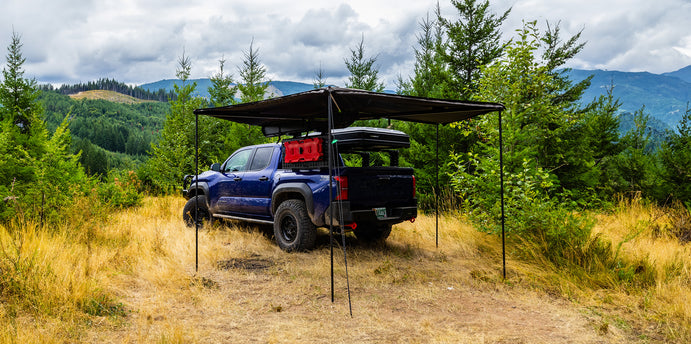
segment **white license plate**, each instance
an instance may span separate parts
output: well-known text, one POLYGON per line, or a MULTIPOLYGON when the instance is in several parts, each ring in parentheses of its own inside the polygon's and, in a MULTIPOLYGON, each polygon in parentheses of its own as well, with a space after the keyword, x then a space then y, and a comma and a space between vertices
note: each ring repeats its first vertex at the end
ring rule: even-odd
POLYGON ((383 219, 387 217, 387 213, 386 208, 374 208, 376 216, 379 219, 383 219))

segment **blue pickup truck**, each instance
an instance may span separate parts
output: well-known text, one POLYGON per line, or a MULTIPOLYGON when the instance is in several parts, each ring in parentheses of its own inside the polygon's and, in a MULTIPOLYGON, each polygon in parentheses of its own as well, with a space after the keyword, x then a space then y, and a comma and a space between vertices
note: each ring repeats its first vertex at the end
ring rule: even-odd
POLYGON ((386 240, 394 224, 415 219, 418 213, 413 168, 398 167, 398 149, 409 147, 409 137, 400 131, 377 128, 354 127, 333 130, 331 143, 338 153, 330 181, 327 157, 328 144, 325 135, 314 135, 286 140, 282 142, 251 146, 238 149, 222 164, 214 163, 210 170, 195 176, 184 176, 183 194, 188 200, 183 210, 183 219, 188 226, 195 226, 195 217, 205 221, 227 219, 273 225, 275 239, 280 248, 286 251, 299 251, 312 249, 315 245, 318 227, 327 227, 332 223, 334 228, 352 230, 359 240, 368 241, 386 240), (330 188, 333 199, 329 200, 330 188))

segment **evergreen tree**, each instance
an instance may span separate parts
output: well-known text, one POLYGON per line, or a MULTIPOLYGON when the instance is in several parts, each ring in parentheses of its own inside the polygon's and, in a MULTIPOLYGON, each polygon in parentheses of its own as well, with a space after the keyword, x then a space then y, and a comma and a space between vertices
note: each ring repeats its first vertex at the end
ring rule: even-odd
POLYGON ((634 113, 634 127, 622 137, 621 141, 624 148, 621 153, 617 156, 617 168, 621 176, 622 182, 618 191, 624 193, 630 197, 642 195, 646 197, 656 197, 659 190, 659 181, 656 177, 659 173, 654 158, 650 141, 650 133, 647 125, 649 116, 643 107, 634 113))
POLYGON ((377 57, 365 58, 364 45, 364 34, 356 49, 351 49, 351 55, 349 59, 344 59, 344 61, 348 70, 351 74, 345 84, 347 88, 352 88, 378 92, 382 92, 384 89, 384 84, 378 80, 379 69, 374 64, 376 63, 377 57))
POLYGON ((87 184, 87 178, 78 162, 79 156, 68 153, 71 138, 67 127, 69 123, 66 116, 50 139, 45 125, 40 117, 42 109, 37 100, 39 93, 35 80, 24 79, 22 47, 20 36, 14 32, 7 54, 7 66, 3 71, 3 81, 0 86, 0 199, 12 201, 0 203, 0 221, 5 221, 17 216, 50 221, 58 219, 60 209, 69 204, 75 195, 82 194, 87 184))
POLYGON ((236 104, 235 96, 238 86, 233 84, 232 75, 228 75, 224 73, 225 58, 222 57, 219 61, 219 72, 216 74, 211 76, 210 80, 213 86, 207 88, 210 96, 210 102, 217 107, 236 104))
POLYGON ((418 46, 414 48, 414 52, 416 59, 413 76, 407 81, 401 82, 399 77, 399 85, 404 86, 399 88, 399 93, 423 97, 438 98, 444 98, 445 94, 442 88, 449 83, 447 81, 449 74, 439 52, 443 39, 443 28, 438 21, 430 19, 429 15, 419 23, 420 33, 417 34, 417 42, 418 46))
MULTIPOLYGON (((248 51, 244 52, 243 66, 239 69, 241 80, 238 88, 241 93, 240 101, 243 103, 263 100, 269 86, 270 81, 265 80, 266 76, 266 68, 260 61, 258 49, 254 49, 252 40, 248 51)), ((266 142, 260 127, 233 123, 230 130, 230 134, 226 138, 226 146, 232 148, 231 153, 236 149, 244 146, 266 142)))
POLYGON ((23 77, 24 73, 22 66, 25 60, 21 52, 22 45, 20 36, 15 32, 13 32, 6 59, 8 65, 2 70, 3 82, 0 88, 0 103, 2 106, 0 113, 0 121, 8 120, 18 127, 22 133, 28 133, 33 125, 39 125, 41 121, 39 117, 41 110, 40 105, 35 101, 41 92, 37 88, 35 79, 28 80, 23 77))
POLYGON ((615 194, 621 184, 619 171, 616 165, 616 158, 623 148, 619 138, 619 121, 618 112, 622 102, 613 97, 613 87, 606 89, 606 94, 601 96, 590 104, 585 111, 581 124, 573 127, 565 134, 568 139, 560 146, 568 145, 572 148, 563 150, 568 153, 565 157, 566 166, 555 171, 562 188, 571 194, 572 198, 591 204, 609 199, 615 194))
POLYGON ((476 83, 480 76, 480 67, 490 63, 502 55, 504 44, 500 43, 501 32, 499 30, 500 26, 507 17, 511 9, 498 16, 489 11, 489 0, 482 1, 472 0, 452 0, 451 2, 457 9, 459 17, 456 21, 444 18, 438 13, 438 20, 445 30, 446 38, 443 45, 439 46, 438 52, 443 60, 448 66, 451 77, 449 88, 451 93, 447 96, 459 99, 468 99, 476 88, 476 83))
POLYGON ((23 65, 25 61, 21 51, 21 38, 17 33, 13 32, 6 59, 7 63, 2 72, 3 79, 0 85, 0 129, 4 138, 5 158, 0 161, 0 185, 7 188, 3 192, 2 198, 6 197, 10 189, 17 194, 21 194, 35 180, 36 168, 35 164, 46 151, 47 133, 44 123, 40 117, 41 107, 36 101, 40 91, 37 90, 35 80, 24 79, 23 65))
MULTIPOLYGON (((203 99, 192 96, 196 88, 196 82, 188 83, 191 70, 191 59, 183 53, 178 62, 178 68, 175 75, 182 81, 182 86, 174 85, 174 91, 177 96, 176 100, 171 102, 171 109, 167 117, 158 143, 152 144, 152 155, 144 169, 145 174, 142 178, 158 191, 170 192, 178 187, 184 174, 195 172, 195 131, 195 118, 192 110, 202 107, 203 99)), ((201 155, 200 165, 203 166, 210 162, 201 155)))
POLYGON ((660 158, 663 169, 662 177, 666 183, 666 189, 671 196, 687 204, 687 207, 691 208, 691 110, 687 103, 687 108, 681 120, 677 126, 677 133, 671 133, 669 138, 660 151, 660 158))
MULTIPOLYGON (((501 102, 507 107, 503 112, 504 166, 508 202, 515 202, 514 208, 528 211, 531 206, 536 206, 556 197, 566 200, 582 201, 581 205, 588 205, 590 198, 603 190, 599 183, 611 175, 614 160, 621 148, 617 143, 617 121, 614 117, 619 105, 611 96, 600 99, 586 111, 579 111, 575 100, 566 101, 563 95, 571 89, 570 84, 566 82, 552 69, 555 65, 539 56, 540 51, 544 51, 546 42, 534 22, 527 22, 517 36, 505 49, 505 56, 482 69, 482 77, 478 83, 478 100, 501 102)), ((452 173, 452 183, 473 209, 494 213, 498 194, 498 130, 497 116, 483 116, 477 122, 477 129, 471 133, 479 138, 477 144, 468 154, 453 155, 454 165, 459 170, 452 173)))
MULTIPOLYGON (((405 162, 412 164, 418 177, 419 202, 422 209, 433 207, 435 199, 434 195, 440 193, 448 193, 450 166, 450 153, 455 152, 464 152, 469 150, 475 138, 469 135, 467 130, 449 126, 433 126, 426 124, 407 122, 395 122, 395 127, 409 134, 411 141, 411 147, 401 152, 405 162), (435 185, 438 177, 440 188, 435 185), (439 152, 439 161, 437 161, 437 148, 439 152), (437 129, 439 133, 437 138, 437 129)), ((438 52, 443 40, 443 28, 438 20, 432 19, 428 16, 419 23, 420 31, 417 35, 417 45, 414 49, 416 59, 413 76, 403 82, 399 76, 399 93, 415 96, 437 98, 446 98, 448 93, 444 88, 448 83, 450 77, 445 63, 438 52)), ((439 7, 436 8, 438 17, 439 7)))
POLYGON ((313 85, 314 89, 317 89, 322 88, 326 86, 326 80, 323 69, 322 70, 321 62, 319 68, 315 73, 315 77, 313 81, 313 85))
POLYGON ((243 63, 243 67, 239 69, 241 84, 237 85, 241 94, 240 98, 242 103, 258 101, 263 100, 270 81, 265 81, 266 73, 266 68, 261 62, 259 56, 259 50, 253 48, 253 41, 252 41, 248 51, 243 51, 244 58, 243 63))

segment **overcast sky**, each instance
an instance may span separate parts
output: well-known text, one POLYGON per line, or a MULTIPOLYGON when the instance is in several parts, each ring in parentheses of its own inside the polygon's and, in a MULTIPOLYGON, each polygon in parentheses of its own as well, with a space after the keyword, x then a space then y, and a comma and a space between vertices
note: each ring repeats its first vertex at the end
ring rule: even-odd
MULTIPOLYGON (((145 1, 122 0, 1 0, 0 5, 0 43, 3 65, 13 30, 21 35, 27 77, 54 84, 86 82, 102 78, 112 78, 131 84, 140 84, 174 77, 178 58, 184 51, 192 60, 192 78, 207 78, 218 70, 218 59, 226 57, 226 69, 238 80, 238 68, 253 39, 270 79, 312 83, 320 64, 328 83, 343 86, 348 74, 343 61, 364 35, 365 54, 376 57, 381 77, 389 89, 394 89, 396 75, 409 76, 414 62, 413 51, 420 20, 435 9, 437 0, 360 0, 302 1, 254 0, 208 1, 157 0, 145 1)), ((573 68, 630 71, 671 72, 691 64, 691 0, 492 0, 491 7, 495 13, 502 13, 511 6, 512 10, 502 29, 507 39, 522 25, 522 20, 537 20, 543 28, 545 21, 559 23, 565 38, 582 30, 586 48, 568 65, 573 68)), ((442 13, 447 18, 458 18, 449 0, 439 0, 442 13)))

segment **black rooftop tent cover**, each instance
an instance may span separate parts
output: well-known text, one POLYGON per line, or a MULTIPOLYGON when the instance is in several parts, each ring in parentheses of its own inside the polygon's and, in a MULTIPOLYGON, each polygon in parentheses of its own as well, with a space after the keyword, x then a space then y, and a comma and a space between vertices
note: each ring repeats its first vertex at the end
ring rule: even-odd
MULTIPOLYGON (((358 120, 378 119, 382 118, 432 124, 446 124, 460 121, 499 110, 500 167, 502 166, 501 178, 503 275, 506 276, 504 238, 504 218, 501 113, 504 108, 503 104, 495 103, 448 100, 379 93, 355 89, 327 87, 281 97, 254 102, 221 107, 198 109, 194 111, 195 115, 206 115, 235 122, 260 126, 265 136, 269 137, 318 131, 327 133, 331 143, 331 129, 346 128, 358 120)), ((332 303, 334 301, 333 268, 333 244, 332 247, 331 280, 332 303)), ((330 147, 328 160, 331 167, 332 156, 330 147)), ((198 231, 198 218, 195 222, 198 231)), ((199 174, 197 157, 197 173, 199 174)), ((345 254, 345 240, 343 248, 345 254)))

